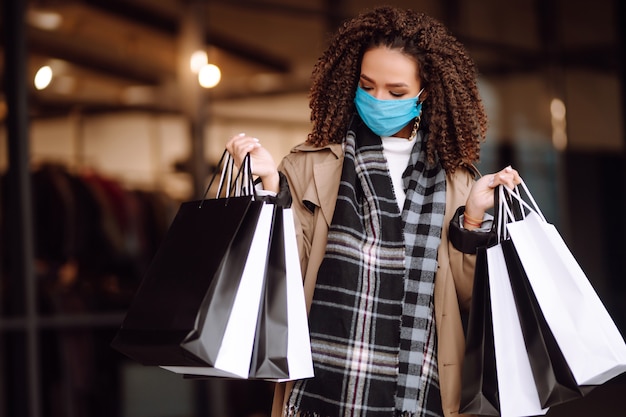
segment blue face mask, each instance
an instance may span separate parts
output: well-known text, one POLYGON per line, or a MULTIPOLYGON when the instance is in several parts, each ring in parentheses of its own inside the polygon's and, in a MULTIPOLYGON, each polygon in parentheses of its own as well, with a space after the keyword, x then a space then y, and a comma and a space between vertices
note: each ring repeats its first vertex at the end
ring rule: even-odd
POLYGON ((397 99, 381 100, 374 97, 358 86, 356 92, 355 100, 354 100, 358 113, 367 126, 375 133, 380 136, 390 136, 398 132, 421 113, 422 103, 418 101, 423 89, 419 92, 417 96, 409 99, 397 99))

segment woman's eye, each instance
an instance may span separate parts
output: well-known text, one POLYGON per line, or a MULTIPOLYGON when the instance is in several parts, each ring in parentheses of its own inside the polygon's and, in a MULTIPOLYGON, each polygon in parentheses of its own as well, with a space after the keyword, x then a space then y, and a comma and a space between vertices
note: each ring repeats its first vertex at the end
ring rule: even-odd
POLYGON ((395 97, 401 97, 405 95, 405 93, 393 92, 391 90, 390 94, 395 97))
POLYGON ((362 85, 361 88, 366 91, 369 91, 373 89, 373 87, 369 86, 362 85))

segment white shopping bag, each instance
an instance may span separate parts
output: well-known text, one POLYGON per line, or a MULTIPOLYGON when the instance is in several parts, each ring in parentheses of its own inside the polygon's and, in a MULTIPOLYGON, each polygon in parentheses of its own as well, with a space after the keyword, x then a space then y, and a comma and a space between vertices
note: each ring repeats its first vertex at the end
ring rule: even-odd
POLYGON ((507 268, 500 244, 487 249, 487 259, 489 275, 489 282, 497 376, 498 376, 498 390, 500 405, 500 416, 505 417, 518 417, 542 415, 547 412, 549 408, 542 408, 536 386, 533 377, 530 362, 527 354, 507 268))
POLYGON ((508 231, 514 244, 542 311, 579 385, 594 385, 601 384, 626 371, 626 344, 615 324, 592 286, 555 227, 544 220, 540 212, 531 211, 524 219, 507 225, 508 231))
POLYGON ((295 225, 292 209, 284 209, 284 223, 287 277, 288 301, 288 319, 289 323, 288 344, 289 380, 304 379, 314 377, 307 312, 303 287, 303 281, 296 238, 295 225))
MULTIPOLYGON (((313 376, 313 370, 310 341, 302 278, 297 249, 293 214, 291 209, 283 209, 283 221, 287 291, 287 321, 288 325, 287 340, 287 352, 288 378, 262 378, 266 380, 281 381, 309 378, 313 376)), ((245 379, 250 378, 250 363, 254 341, 254 333, 258 316, 259 300, 249 300, 250 304, 241 306, 240 312, 248 317, 242 316, 234 319, 246 322, 245 337, 246 345, 250 340, 249 330, 252 326, 252 337, 249 349, 240 347, 239 352, 224 352, 221 362, 217 360, 214 367, 163 366, 163 368, 176 373, 199 377, 205 376, 226 377, 234 377, 245 379)), ((236 344, 241 338, 237 329, 233 328, 232 338, 225 342, 236 344)), ((265 259, 256 264, 256 268, 264 264, 265 259)), ((264 283, 260 280, 256 280, 255 287, 264 283)))

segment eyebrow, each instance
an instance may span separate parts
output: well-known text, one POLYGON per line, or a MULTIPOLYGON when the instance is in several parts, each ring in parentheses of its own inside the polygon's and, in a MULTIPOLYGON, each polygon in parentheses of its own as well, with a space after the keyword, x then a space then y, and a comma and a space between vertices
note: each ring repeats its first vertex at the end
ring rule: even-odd
MULTIPOLYGON (((388 83, 384 85, 387 87, 408 87, 408 84, 401 82, 397 82, 399 83, 388 83)), ((360 76, 361 80, 362 79, 369 82, 374 83, 375 83, 375 81, 366 75, 362 74, 360 76)))

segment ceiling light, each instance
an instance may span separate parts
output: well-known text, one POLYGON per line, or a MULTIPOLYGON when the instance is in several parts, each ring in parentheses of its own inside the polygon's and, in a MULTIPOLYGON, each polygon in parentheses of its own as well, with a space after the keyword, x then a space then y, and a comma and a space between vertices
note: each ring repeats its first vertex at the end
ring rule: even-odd
POLYGON ((54 30, 58 29, 61 25, 62 21, 62 17, 59 13, 48 11, 34 10, 32 9, 27 12, 27 21, 33 26, 40 29, 47 30, 54 30))
POLYGON ((212 88, 216 86, 220 81, 221 77, 221 73, 220 68, 212 64, 208 64, 203 66, 200 70, 198 74, 198 80, 200 85, 205 88, 212 88))
POLYGON ((52 70, 50 66, 42 66, 37 72, 34 79, 34 85, 37 90, 42 90, 49 86, 53 76, 52 70))
POLYGON ((566 113, 566 109, 565 105, 563 101, 557 98, 554 98, 551 102, 550 108, 552 117, 553 118, 557 120, 564 120, 565 118, 566 113))
POLYGON ((191 56, 190 61, 190 69, 193 73, 198 74, 203 67, 208 64, 208 57, 206 51, 199 50, 194 52, 191 56))

